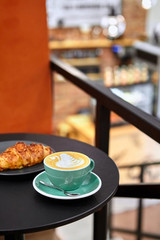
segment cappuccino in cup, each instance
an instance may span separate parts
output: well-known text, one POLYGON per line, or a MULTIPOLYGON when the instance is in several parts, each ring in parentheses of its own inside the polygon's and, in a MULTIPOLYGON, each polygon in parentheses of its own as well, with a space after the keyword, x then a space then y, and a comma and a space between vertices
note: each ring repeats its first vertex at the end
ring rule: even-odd
POLYGON ((69 170, 74 170, 86 167, 90 162, 90 158, 85 155, 81 153, 75 152, 59 152, 48 156, 45 160, 45 164, 52 168, 56 169, 69 170))
POLYGON ((47 176, 51 182, 53 184, 65 190, 73 190, 79 188, 85 179, 89 176, 95 165, 94 161, 84 154, 77 152, 68 151, 65 151, 61 152, 57 152, 47 156, 44 160, 44 166, 47 176))

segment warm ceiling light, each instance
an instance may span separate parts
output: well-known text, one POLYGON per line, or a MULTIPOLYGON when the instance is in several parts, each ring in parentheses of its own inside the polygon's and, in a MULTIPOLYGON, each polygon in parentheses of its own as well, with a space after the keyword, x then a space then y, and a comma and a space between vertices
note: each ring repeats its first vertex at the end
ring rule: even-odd
POLYGON ((147 10, 153 7, 157 2, 157 0, 142 0, 141 3, 142 7, 147 10))
POLYGON ((120 37, 124 32, 126 27, 126 23, 124 17, 122 15, 119 15, 115 16, 105 16, 103 17, 101 22, 101 26, 104 30, 103 29, 103 34, 107 37, 113 39, 120 37))
POLYGON ((108 28, 108 35, 112 38, 116 38, 118 35, 118 26, 116 25, 110 25, 108 28))

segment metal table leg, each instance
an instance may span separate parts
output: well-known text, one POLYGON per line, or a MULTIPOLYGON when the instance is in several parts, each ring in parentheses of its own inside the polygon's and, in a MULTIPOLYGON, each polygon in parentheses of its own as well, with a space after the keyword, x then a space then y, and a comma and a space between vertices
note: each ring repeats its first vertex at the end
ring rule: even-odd
POLYGON ((94 234, 93 239, 96 240, 106 240, 107 230, 107 206, 104 207, 100 210, 94 214, 94 234))
POLYGON ((24 235, 22 234, 6 234, 5 236, 5 240, 24 240, 24 235))

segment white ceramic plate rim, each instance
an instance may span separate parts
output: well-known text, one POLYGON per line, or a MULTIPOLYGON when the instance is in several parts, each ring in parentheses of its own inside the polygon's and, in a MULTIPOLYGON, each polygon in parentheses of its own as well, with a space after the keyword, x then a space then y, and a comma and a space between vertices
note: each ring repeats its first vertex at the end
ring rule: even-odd
POLYGON ((55 199, 68 200, 72 200, 84 198, 92 195, 96 193, 101 188, 102 184, 102 182, 99 176, 92 172, 91 174, 96 175, 94 176, 98 179, 99 183, 99 186, 98 184, 97 188, 92 191, 88 193, 73 197, 65 196, 59 196, 51 194, 49 194, 39 189, 36 185, 36 180, 42 173, 43 175, 45 171, 44 171, 40 173, 33 179, 33 188, 39 193, 44 196, 55 199))

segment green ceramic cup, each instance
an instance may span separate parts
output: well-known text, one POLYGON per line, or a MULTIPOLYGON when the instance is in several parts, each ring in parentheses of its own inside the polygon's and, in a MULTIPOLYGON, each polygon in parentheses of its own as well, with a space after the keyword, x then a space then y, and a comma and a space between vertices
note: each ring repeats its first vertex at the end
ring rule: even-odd
POLYGON ((45 171, 51 183, 65 190, 73 190, 78 189, 91 172, 94 168, 95 164, 94 161, 87 156, 81 153, 68 151, 65 151, 61 152, 57 152, 52 154, 48 156, 44 159, 44 165, 45 171))

